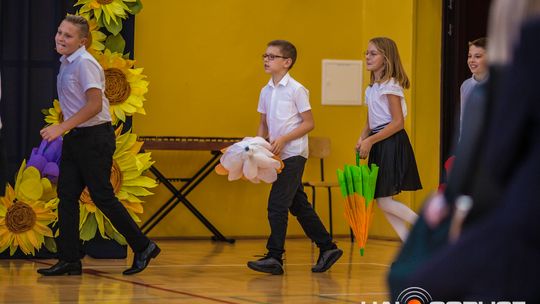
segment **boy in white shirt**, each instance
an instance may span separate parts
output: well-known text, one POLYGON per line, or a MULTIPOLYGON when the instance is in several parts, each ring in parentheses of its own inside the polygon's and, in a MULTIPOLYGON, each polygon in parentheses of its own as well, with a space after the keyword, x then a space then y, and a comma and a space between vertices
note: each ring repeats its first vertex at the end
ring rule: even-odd
POLYGON ((329 269, 341 256, 343 251, 337 247, 309 202, 302 186, 302 175, 308 155, 308 132, 315 128, 307 89, 291 77, 288 72, 295 63, 297 54, 296 49, 290 42, 283 40, 275 40, 268 43, 266 52, 263 56, 265 72, 272 76, 269 82, 261 91, 258 107, 258 111, 261 115, 260 123, 257 135, 269 139, 274 154, 280 156, 285 165, 277 180, 273 183, 268 202, 268 215, 271 231, 267 244, 268 253, 260 260, 247 262, 248 267, 256 271, 274 274, 283 274, 283 265, 282 256, 285 251, 284 247, 289 211, 297 218, 307 236, 316 243, 320 250, 319 258, 316 265, 312 267, 312 272, 323 272, 329 269))
POLYGON ((62 123, 44 128, 40 132, 44 139, 51 141, 69 131, 64 137, 63 141, 58 188, 59 205, 58 214, 59 238, 57 239, 59 262, 49 268, 39 269, 38 273, 48 276, 55 275, 81 275, 82 269, 79 254, 79 199, 84 188, 88 187, 91 197, 95 204, 109 219, 114 226, 124 237, 135 254, 132 267, 124 271, 125 275, 135 274, 145 269, 150 261, 159 254, 160 248, 143 234, 125 208, 115 196, 110 180, 113 155, 116 147, 114 131, 112 127, 108 101, 105 95, 105 80, 104 71, 96 60, 86 51, 85 46, 89 33, 89 27, 86 19, 80 16, 68 15, 59 26, 55 39, 57 52, 63 56, 59 59, 62 63, 57 80, 58 97, 64 118, 62 123))

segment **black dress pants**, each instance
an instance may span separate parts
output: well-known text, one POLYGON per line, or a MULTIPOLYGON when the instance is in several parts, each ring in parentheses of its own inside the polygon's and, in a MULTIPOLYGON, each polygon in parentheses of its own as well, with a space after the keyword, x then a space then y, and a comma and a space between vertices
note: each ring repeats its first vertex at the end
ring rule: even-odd
POLYGON ((273 183, 270 194, 268 204, 268 217, 271 229, 271 234, 267 243, 268 255, 280 259, 285 251, 284 246, 288 222, 288 211, 296 217, 307 236, 322 250, 330 249, 334 246, 330 235, 322 223, 312 206, 307 200, 307 196, 303 189, 302 177, 306 160, 303 156, 295 156, 284 160, 285 165, 283 170, 278 176, 277 180, 273 183))
POLYGON ((125 237, 127 242, 134 252, 141 252, 148 246, 149 241, 114 194, 110 179, 114 151, 116 147, 114 130, 110 123, 105 123, 96 126, 72 129, 68 134, 64 136, 58 186, 58 195, 60 200, 58 210, 59 240, 58 238, 59 259, 70 262, 77 261, 79 257, 79 199, 86 185, 91 197, 96 206, 101 210, 119 232, 125 237))

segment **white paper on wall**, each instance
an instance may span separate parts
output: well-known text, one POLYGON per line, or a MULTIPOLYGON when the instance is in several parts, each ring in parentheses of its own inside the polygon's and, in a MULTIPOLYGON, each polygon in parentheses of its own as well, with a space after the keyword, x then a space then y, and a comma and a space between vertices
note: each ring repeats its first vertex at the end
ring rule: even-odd
POLYGON ((363 62, 360 60, 345 60, 323 59, 322 62, 322 105, 362 105, 362 70, 363 62))

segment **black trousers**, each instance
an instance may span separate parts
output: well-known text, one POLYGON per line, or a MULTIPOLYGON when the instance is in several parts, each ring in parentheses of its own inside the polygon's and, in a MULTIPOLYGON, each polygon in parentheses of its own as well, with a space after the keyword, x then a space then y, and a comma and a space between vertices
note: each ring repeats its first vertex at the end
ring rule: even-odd
POLYGON ((309 202, 303 188, 302 179, 306 159, 301 156, 295 156, 284 160, 285 165, 283 170, 278 176, 277 180, 273 183, 270 194, 268 204, 268 218, 271 229, 271 233, 267 243, 268 255, 273 257, 280 258, 285 251, 284 246, 288 222, 288 211, 296 217, 307 236, 322 250, 330 249, 334 246, 330 235, 309 202))
POLYGON ((86 185, 95 204, 105 215, 119 232, 123 235, 134 252, 141 252, 148 246, 149 240, 141 231, 124 207, 115 196, 110 180, 113 156, 116 147, 114 131, 110 123, 90 127, 74 129, 64 136, 58 186, 58 195, 60 200, 58 210, 58 222, 60 234, 57 243, 59 251, 59 259, 70 262, 77 261, 79 257, 79 199, 86 185))

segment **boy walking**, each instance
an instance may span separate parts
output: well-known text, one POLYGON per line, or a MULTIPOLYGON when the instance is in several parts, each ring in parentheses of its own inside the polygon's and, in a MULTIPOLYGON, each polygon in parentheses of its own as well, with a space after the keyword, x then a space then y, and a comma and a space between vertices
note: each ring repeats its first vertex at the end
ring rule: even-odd
POLYGON ((260 123, 257 135, 269 139, 272 146, 272 153, 279 155, 285 164, 284 168, 272 186, 268 202, 268 215, 271 231, 267 244, 268 253, 260 260, 247 262, 248 267, 256 271, 278 275, 283 273, 283 263, 282 258, 288 221, 288 211, 297 218, 307 236, 316 243, 320 250, 320 254, 316 265, 312 266, 312 272, 323 272, 327 270, 340 258, 343 253, 333 242, 331 237, 308 201, 302 185, 302 177, 304 168, 308 155, 308 132, 315 128, 307 89, 291 77, 288 72, 293 66, 296 60, 297 54, 295 46, 290 42, 283 40, 275 40, 268 43, 266 52, 263 56, 265 72, 271 75, 270 81, 261 91, 258 107, 258 111, 261 115, 260 123))
POLYGON ((39 269, 38 273, 46 276, 61 275, 81 275, 82 269, 79 254, 79 198, 85 186, 89 188, 90 195, 95 204, 110 220, 115 227, 125 238, 135 254, 132 267, 124 271, 123 274, 130 275, 140 272, 146 268, 151 259, 156 257, 160 252, 160 248, 143 234, 124 207, 115 196, 110 181, 112 159, 115 149, 115 137, 108 106, 108 101, 104 94, 105 86, 105 78, 104 71, 94 58, 86 51, 85 44, 90 34, 87 20, 80 16, 68 15, 59 26, 55 39, 57 52, 62 55, 57 87, 59 100, 65 120, 58 125, 52 125, 41 130, 41 136, 50 142, 68 131, 71 131, 64 136, 58 186, 58 196, 60 200, 58 210, 58 224, 60 233, 57 241, 58 247, 59 262, 49 268, 39 269))

